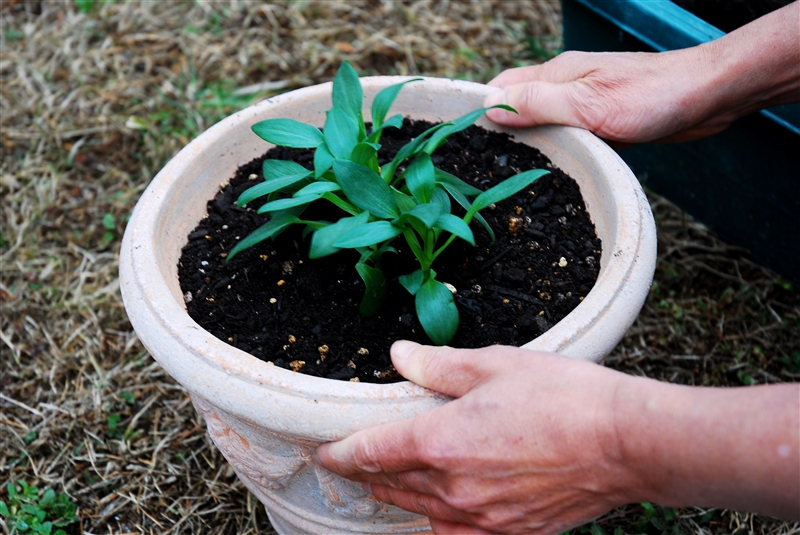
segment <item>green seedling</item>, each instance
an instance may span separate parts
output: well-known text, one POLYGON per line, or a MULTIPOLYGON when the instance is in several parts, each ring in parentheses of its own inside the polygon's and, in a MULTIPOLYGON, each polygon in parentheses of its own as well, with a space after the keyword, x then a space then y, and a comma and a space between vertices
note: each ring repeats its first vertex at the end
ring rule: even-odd
POLYGON ((11 534, 63 535, 67 533, 63 528, 80 520, 76 515, 77 507, 65 494, 56 493, 53 489, 40 490, 35 487, 27 485, 25 481, 20 481, 18 486, 12 483, 7 483, 8 502, 0 500, 0 517, 4 517, 11 534))
MULTIPOLYGON (((418 269, 399 278, 401 284, 414 296, 417 316, 427 335, 435 344, 444 345, 451 340, 458 328, 459 316, 450 288, 436 279, 433 263, 457 237, 475 246, 475 240, 469 224, 475 218, 494 239, 494 232, 478 211, 518 193, 549 171, 532 169, 514 176, 484 192, 434 166, 430 155, 452 135, 469 127, 490 108, 480 108, 452 121, 433 126, 402 147, 391 161, 380 167, 378 158, 381 135, 386 128, 402 128, 403 118, 400 114, 389 116, 391 106, 404 85, 420 79, 413 79, 387 87, 377 94, 371 108, 372 124, 369 132, 362 115, 363 94, 358 75, 348 62, 344 62, 335 76, 332 93, 333 107, 328 111, 324 129, 289 119, 269 119, 253 125, 252 130, 262 139, 279 146, 314 149, 314 169, 308 169, 292 161, 265 160, 263 164, 264 181, 243 192, 237 201, 240 207, 262 197, 268 198, 257 212, 271 214, 271 219, 237 244, 227 257, 230 261, 236 254, 268 238, 274 238, 291 225, 305 225, 306 234, 311 234, 309 257, 315 260, 349 248, 361 254, 355 267, 366 288, 359 310, 365 317, 377 313, 386 295, 386 280, 381 268, 382 255, 396 252, 392 240, 402 236, 419 263, 418 269), (322 221, 303 216, 309 206, 317 202, 330 202, 342 211, 342 217, 335 221, 322 221), (467 212, 461 218, 450 212, 453 200, 467 212)), ((495 106, 514 112, 508 105, 495 106)))

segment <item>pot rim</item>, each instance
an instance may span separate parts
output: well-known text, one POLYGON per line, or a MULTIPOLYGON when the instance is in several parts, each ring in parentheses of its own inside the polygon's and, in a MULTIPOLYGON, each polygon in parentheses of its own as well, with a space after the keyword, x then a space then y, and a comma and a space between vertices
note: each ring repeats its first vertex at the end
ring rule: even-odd
MULTIPOLYGON (((445 397, 407 381, 388 384, 355 383, 314 377, 286 370, 267 363, 218 339, 195 323, 187 313, 183 301, 174 299, 175 292, 170 289, 170 283, 156 267, 156 237, 161 230, 158 207, 167 206, 175 193, 176 183, 197 153, 211 150, 226 136, 229 129, 249 126, 266 110, 282 107, 290 102, 321 98, 330 94, 332 83, 327 82, 286 93, 264 100, 232 115, 214 125, 188 144, 157 174, 137 204, 125 232, 120 261, 122 293, 126 308, 138 301, 148 307, 152 317, 189 352, 196 355, 208 365, 227 375, 264 387, 290 391, 299 396, 330 399, 357 399, 366 403, 380 403, 387 399, 445 397), (153 295, 169 296, 160 300, 152 299, 153 295)), ((592 158, 611 163, 618 173, 618 181, 611 186, 629 201, 620 205, 618 232, 634 233, 640 241, 631 254, 618 255, 603 246, 600 275, 595 285, 578 307, 543 335, 522 346, 527 349, 555 351, 579 357, 583 346, 574 341, 581 333, 596 323, 609 308, 621 305, 614 296, 631 277, 652 276, 655 264, 654 243, 650 246, 642 236, 654 231, 649 205, 636 179, 618 155, 590 132, 569 126, 540 126, 529 129, 507 129, 488 123, 493 130, 511 132, 519 139, 527 132, 558 132, 580 143, 592 158), (591 314, 589 302, 607 302, 591 314), (641 258, 645 260, 644 266, 634 261, 641 258)), ((413 78, 422 78, 425 83, 406 85, 403 92, 415 91, 423 95, 433 89, 429 84, 443 85, 446 92, 486 95, 495 89, 478 83, 428 77, 394 76, 361 77, 365 94, 395 83, 413 78)), ((639 313, 636 307, 633 318, 639 313)))

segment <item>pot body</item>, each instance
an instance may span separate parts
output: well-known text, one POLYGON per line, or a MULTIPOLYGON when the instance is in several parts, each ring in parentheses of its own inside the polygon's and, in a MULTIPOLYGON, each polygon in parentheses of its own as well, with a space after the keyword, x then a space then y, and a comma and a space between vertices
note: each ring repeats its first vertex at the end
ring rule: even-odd
MULTIPOLYGON (((157 175, 137 205, 124 235, 120 261, 120 278, 124 303, 132 324, 147 350, 190 394, 197 410, 204 416, 211 437, 248 488, 265 504, 274 527, 281 533, 417 533, 430 531, 427 519, 375 501, 357 485, 311 464, 310 457, 318 443, 340 439, 361 429, 415 416, 447 402, 447 398, 408 382, 383 385, 342 382, 301 375, 270 365, 217 339, 197 325, 186 312, 177 274, 178 259, 187 236, 205 214, 206 201, 214 196, 222 179, 233 175, 238 167, 261 155, 269 147, 252 133, 250 127, 263 119, 284 117, 322 126, 331 103, 331 83, 288 93, 256 104, 221 121, 189 144, 157 175)), ((543 335, 523 347, 530 349, 559 352, 572 357, 599 362, 616 345, 637 315, 648 292, 655 266, 655 227, 647 200, 635 177, 616 153, 588 132, 570 127, 549 126, 510 131, 517 140, 537 147, 579 183, 586 205, 603 243, 600 275, 594 288, 574 311, 543 335)), ((404 86, 391 112, 434 122, 451 120, 480 106, 491 88, 479 84, 441 79, 427 79, 404 86)), ((377 91, 407 78, 377 77, 362 79, 366 114, 377 91)), ((482 118, 478 124, 492 130, 505 130, 482 118)))

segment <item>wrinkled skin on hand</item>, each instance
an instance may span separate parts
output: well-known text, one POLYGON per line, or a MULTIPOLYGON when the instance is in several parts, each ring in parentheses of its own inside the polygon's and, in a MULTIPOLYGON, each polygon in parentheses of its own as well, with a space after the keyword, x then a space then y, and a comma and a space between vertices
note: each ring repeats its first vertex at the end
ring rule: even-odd
POLYGON ((485 101, 487 105, 505 103, 520 111, 518 115, 496 109, 487 112, 490 119, 507 126, 532 126, 542 124, 563 124, 587 129, 618 147, 640 142, 671 142, 694 140, 722 131, 740 117, 768 107, 800 100, 800 47, 797 40, 800 2, 794 2, 718 39, 695 47, 660 53, 600 53, 566 52, 543 64, 506 70, 488 84, 499 89, 485 101))
POLYGON ((365 488, 382 501, 428 516, 436 534, 521 533, 558 533, 596 517, 618 505, 626 503, 621 491, 625 478, 614 459, 615 432, 608 416, 618 383, 626 377, 595 364, 562 356, 500 346, 476 350, 427 347, 400 341, 392 347, 393 362, 400 373, 411 381, 457 398, 450 403, 415 418, 362 431, 338 443, 322 445, 316 455, 317 462, 331 470, 365 484, 365 488))
POLYGON ((600 53, 566 52, 543 64, 506 70, 488 84, 501 89, 487 99, 486 105, 505 103, 520 111, 519 116, 502 110, 490 110, 487 116, 494 121, 509 126, 531 126, 539 124, 563 124, 587 129, 606 140, 626 144, 641 142, 674 142, 702 138, 725 129, 738 116, 704 105, 697 94, 698 70, 704 69, 706 60, 695 50, 691 61, 686 61, 686 51, 663 53, 600 53))

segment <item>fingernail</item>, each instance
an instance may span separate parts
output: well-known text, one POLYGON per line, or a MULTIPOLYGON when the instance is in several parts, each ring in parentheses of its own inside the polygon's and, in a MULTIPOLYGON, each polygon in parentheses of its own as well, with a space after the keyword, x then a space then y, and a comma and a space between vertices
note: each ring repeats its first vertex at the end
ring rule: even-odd
POLYGON ((405 362, 410 354, 420 345, 417 343, 405 340, 401 340, 394 343, 391 348, 391 357, 396 366, 399 363, 405 362))
POLYGON ((334 460, 338 462, 342 462, 346 460, 350 455, 349 448, 345 441, 338 441, 340 442, 329 443, 327 446, 327 452, 330 457, 334 460))

